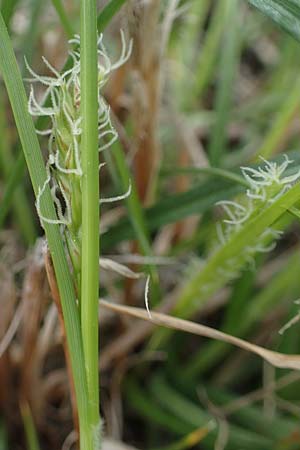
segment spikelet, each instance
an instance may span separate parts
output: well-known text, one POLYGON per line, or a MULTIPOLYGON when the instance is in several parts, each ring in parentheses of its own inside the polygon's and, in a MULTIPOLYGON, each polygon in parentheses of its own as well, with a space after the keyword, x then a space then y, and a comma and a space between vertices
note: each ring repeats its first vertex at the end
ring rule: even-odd
MULTIPOLYGON (((285 154, 284 161, 280 164, 264 160, 265 165, 256 169, 248 167, 242 167, 241 169, 245 179, 249 184, 249 189, 247 189, 246 194, 241 202, 226 200, 216 203, 223 208, 227 216, 222 223, 217 224, 217 232, 220 244, 223 245, 231 238, 233 234, 241 230, 244 224, 251 218, 253 218, 267 206, 274 202, 292 187, 292 186, 300 177, 300 171, 290 176, 284 176, 284 173, 289 165, 293 162, 285 154)), ((268 227, 261 235, 257 237, 255 245, 248 246, 248 256, 257 253, 262 253, 271 251, 276 244, 276 240, 280 237, 281 232, 268 227)))
MULTIPOLYGON (((221 206, 226 213, 226 217, 222 222, 217 224, 217 233, 219 244, 217 251, 233 238, 235 234, 242 230, 247 223, 261 213, 262 210, 273 203, 291 188, 293 184, 299 180, 300 176, 300 171, 286 177, 284 173, 288 167, 292 162, 285 154, 283 163, 270 162, 263 159, 265 165, 257 168, 243 167, 241 169, 245 179, 249 184, 249 188, 244 196, 242 196, 240 202, 228 200, 218 202, 217 205, 221 206)), ((232 280, 238 275, 241 268, 245 265, 254 265, 254 258, 259 253, 267 253, 272 251, 276 246, 278 240, 282 234, 282 230, 277 230, 271 227, 267 227, 261 234, 255 237, 255 241, 247 243, 240 255, 224 260, 217 270, 220 279, 232 280)))
MULTIPOLYGON (((44 63, 53 76, 40 76, 32 70, 25 60, 27 68, 32 77, 28 81, 33 83, 38 82, 46 88, 43 99, 39 103, 36 98, 32 83, 31 86, 28 104, 28 110, 32 116, 48 116, 51 121, 51 128, 41 131, 37 130, 38 134, 48 137, 48 159, 46 165, 47 177, 43 186, 39 187, 36 203, 37 210, 42 226, 44 222, 61 225, 77 281, 77 286, 80 282, 81 224, 81 179, 82 175, 81 158, 81 137, 82 133, 80 104, 81 100, 80 89, 80 37, 76 34, 68 43, 74 47, 69 53, 72 60, 72 67, 61 74, 43 57, 44 63), (58 217, 54 220, 44 216, 41 211, 41 201, 47 186, 49 185, 58 217), (50 106, 44 106, 46 98, 50 98, 50 106)), ((111 72, 115 70, 127 61, 131 53, 132 47, 132 41, 126 46, 124 34, 121 30, 121 38, 122 48, 120 57, 115 63, 111 62, 104 45, 102 33, 98 38, 98 126, 99 152, 109 148, 118 137, 117 133, 111 122, 110 110, 102 95, 102 88, 107 81, 111 72)), ((128 192, 121 196, 99 200, 104 203, 120 200, 130 194, 131 188, 130 183, 128 192)), ((100 164, 99 169, 103 166, 100 164)))
POLYGON ((250 240, 235 252, 237 241, 242 234, 244 229, 265 209, 272 204, 288 191, 300 178, 300 170, 290 175, 285 175, 285 171, 292 162, 286 156, 281 164, 264 160, 264 165, 258 168, 242 167, 242 172, 249 185, 249 189, 239 197, 239 201, 226 200, 216 203, 222 207, 226 214, 225 218, 216 226, 218 241, 215 249, 199 270, 190 270, 190 276, 182 291, 174 311, 178 315, 188 317, 203 303, 227 283, 237 278, 243 267, 248 266, 253 266, 256 254, 269 252, 274 249, 278 240, 282 234, 281 230, 277 230, 272 227, 267 227, 257 235, 253 234, 250 240))

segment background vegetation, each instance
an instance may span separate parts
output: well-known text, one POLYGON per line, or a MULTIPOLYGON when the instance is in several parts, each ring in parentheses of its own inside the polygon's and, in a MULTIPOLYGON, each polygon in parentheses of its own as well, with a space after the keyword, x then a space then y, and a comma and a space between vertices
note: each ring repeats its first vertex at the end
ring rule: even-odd
MULTIPOLYGON (((267 166, 259 157, 282 164, 286 154, 292 162, 285 173, 292 176, 300 169, 299 136, 300 85, 298 71, 300 10, 296 0, 147 0, 112 0, 99 3, 98 31, 104 32, 104 41, 112 60, 117 60, 121 49, 120 27, 124 30, 126 42, 134 41, 130 59, 111 75, 104 92, 119 139, 99 159, 107 165, 100 171, 101 198, 119 196, 131 188, 131 195, 123 201, 101 205, 100 236, 101 271, 99 298, 126 306, 126 314, 117 315, 102 304, 99 309, 100 338, 101 408, 105 437, 142 449, 275 450, 300 448, 300 376, 298 371, 279 369, 257 356, 223 342, 155 326, 149 321, 129 318, 130 306, 145 308, 144 294, 146 278, 149 274, 149 310, 175 315, 212 327, 282 354, 300 354, 299 323, 280 330, 298 315, 299 281, 299 187, 295 182, 289 191, 271 204, 259 205, 242 229, 218 249, 217 225, 226 217, 218 202, 236 200, 244 205, 249 181, 243 177, 240 167, 267 166), (274 241, 274 236, 261 235, 272 226, 283 232, 275 247, 265 251, 274 241), (130 271, 123 268, 112 271, 107 259, 126 265, 130 271), (135 279, 130 270, 144 275, 135 279)), ((0 106, 0 449, 69 449, 76 445, 77 418, 70 400, 73 392, 64 359, 62 330, 48 285, 43 254, 43 233, 36 214, 34 198, 21 146, 27 148, 27 156, 44 177, 43 159, 37 162, 34 151, 35 142, 28 140, 30 125, 9 100, 7 93, 11 88, 17 103, 19 92, 15 75, 1 83, 0 106)), ((42 55, 59 71, 67 64, 67 40, 80 30, 80 1, 1 0, 1 9, 24 80, 30 76, 24 62, 24 55, 36 72, 48 76, 52 75, 42 61, 42 55)), ((4 79, 9 45, 0 40, 0 71, 4 79)), ((58 242, 59 230, 50 229, 50 241, 58 242)), ((47 139, 40 136, 40 144, 46 158, 47 139)), ((47 122, 38 118, 37 128, 47 129, 47 122)), ((68 274, 61 272, 62 284, 67 285, 68 274)))

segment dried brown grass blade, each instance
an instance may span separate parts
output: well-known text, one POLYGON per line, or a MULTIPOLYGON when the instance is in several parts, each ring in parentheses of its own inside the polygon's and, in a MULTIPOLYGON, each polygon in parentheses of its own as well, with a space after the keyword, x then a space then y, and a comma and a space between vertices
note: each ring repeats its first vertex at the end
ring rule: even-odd
POLYGON ((49 291, 47 286, 45 269, 43 259, 43 255, 44 243, 42 239, 38 239, 26 259, 26 267, 20 301, 23 308, 23 312, 22 321, 19 334, 19 339, 21 343, 22 353, 20 381, 20 405, 25 408, 23 413, 26 409, 25 405, 27 404, 35 424, 41 424, 44 407, 44 400, 43 396, 39 394, 43 381, 42 372, 43 366, 38 351, 38 345, 40 328, 43 318, 44 312, 49 301, 49 291))
POLYGON ((131 61, 134 77, 132 101, 132 108, 133 122, 135 126, 133 141, 133 145, 135 150, 134 165, 135 178, 138 194, 141 201, 146 205, 151 199, 151 181, 158 167, 160 151, 157 133, 157 126, 160 102, 161 101, 160 82, 160 78, 161 60, 159 52, 160 44, 160 27, 159 23, 161 0, 152 0, 145 2, 136 0, 129 4, 128 15, 129 32, 133 39, 134 43, 131 61))
POLYGON ((155 312, 151 312, 151 319, 145 310, 139 308, 113 304, 103 300, 101 300, 99 305, 121 314, 126 314, 139 319, 145 320, 154 324, 177 330, 182 331, 228 343, 250 352, 254 353, 275 367, 289 369, 300 370, 300 355, 286 355, 278 352, 272 351, 244 340, 222 332, 210 327, 164 314, 155 312))

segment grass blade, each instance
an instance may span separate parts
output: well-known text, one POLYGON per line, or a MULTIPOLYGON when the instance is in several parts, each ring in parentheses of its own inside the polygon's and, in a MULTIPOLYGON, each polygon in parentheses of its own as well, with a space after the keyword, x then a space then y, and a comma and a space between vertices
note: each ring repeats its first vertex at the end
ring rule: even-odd
POLYGON ((10 22, 16 7, 19 2, 19 0, 2 0, 1 7, 1 13, 6 24, 9 29, 10 22))
POLYGON ((27 444, 27 450, 40 450, 40 447, 37 434, 35 425, 30 408, 30 407, 27 402, 23 402, 20 406, 25 433, 27 444))
POLYGON ((300 5, 298 0, 248 0, 250 4, 254 6, 264 14, 274 21, 278 25, 286 31, 292 36, 300 42, 300 5))
POLYGON ((99 33, 103 31, 110 22, 114 16, 120 9, 127 0, 110 0, 107 4, 101 11, 98 17, 97 21, 97 25, 98 31, 99 33))

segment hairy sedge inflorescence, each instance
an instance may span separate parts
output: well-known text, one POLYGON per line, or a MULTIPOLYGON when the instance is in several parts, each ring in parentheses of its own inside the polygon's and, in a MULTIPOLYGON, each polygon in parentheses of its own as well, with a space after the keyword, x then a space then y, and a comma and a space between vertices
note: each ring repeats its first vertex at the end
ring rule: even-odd
MULTIPOLYGON (((284 177, 285 170, 294 162, 285 155, 284 160, 280 165, 275 162, 270 162, 263 159, 265 163, 264 167, 258 167, 257 169, 246 167, 241 168, 243 174, 246 180, 249 184, 249 188, 246 192, 245 200, 244 204, 231 201, 225 201, 219 202, 227 214, 228 218, 223 220, 224 228, 219 223, 217 230, 221 245, 225 245, 228 240, 234 233, 239 231, 248 220, 256 216, 265 207, 273 203, 289 190, 295 182, 299 181, 300 175, 300 171, 284 177)), ((261 235, 256 237, 256 241, 247 245, 239 261, 235 258, 227 260, 223 266, 219 268, 219 275, 234 278, 238 272, 241 261, 253 263, 255 254, 258 253, 265 253, 271 251, 275 248, 277 240, 281 236, 282 232, 269 227, 261 235)), ((298 312, 295 317, 288 321, 278 332, 282 334, 293 325, 299 321, 300 317, 300 312, 298 312)), ((295 302, 299 304, 299 300, 295 302)))
MULTIPOLYGON (((288 176, 284 176, 284 172, 292 162, 285 154, 284 161, 280 164, 263 160, 265 165, 257 168, 243 167, 241 168, 244 178, 249 183, 249 188, 240 203, 234 201, 226 200, 216 203, 222 207, 227 215, 227 218, 217 225, 217 231, 219 240, 221 245, 225 245, 232 235, 242 229, 242 228, 249 219, 253 218, 264 208, 274 202, 290 189, 295 182, 300 178, 300 172, 288 176)), ((268 227, 261 235, 256 237, 255 243, 248 245, 245 250, 245 258, 251 261, 255 253, 264 253, 273 250, 276 244, 276 240, 280 237, 281 231, 268 227)))
POLYGON ((218 202, 217 205, 222 207, 227 216, 217 224, 217 244, 214 251, 201 268, 197 267, 191 274, 191 285, 196 287, 198 295, 190 299, 190 284, 186 289, 176 310, 181 313, 187 306, 187 302, 191 300, 191 309, 197 306, 201 297, 207 298, 227 283, 237 278, 242 268, 246 265, 255 266, 255 256, 259 253, 265 253, 273 250, 282 233, 281 229, 277 230, 270 226, 264 229, 264 231, 256 235, 253 233, 251 238, 241 247, 236 251, 236 246, 243 238, 243 230, 265 209, 277 200, 289 190, 295 182, 300 179, 300 170, 291 175, 285 175, 285 171, 292 162, 286 156, 282 163, 264 161, 264 165, 256 168, 242 167, 242 172, 249 186, 246 192, 240 196, 238 201, 226 200, 218 202))
MULTIPOLYGON (((48 159, 46 165, 47 177, 43 186, 39 187, 36 203, 37 210, 41 223, 61 224, 75 273, 78 277, 80 272, 81 236, 81 180, 82 176, 81 157, 81 138, 82 132, 81 123, 82 119, 80 108, 81 99, 80 86, 80 37, 76 35, 68 42, 75 47, 68 53, 72 59, 72 67, 61 74, 43 57, 44 63, 53 76, 41 76, 34 72, 26 62, 27 68, 33 77, 28 81, 40 83, 47 88, 41 101, 37 101, 32 84, 30 91, 28 106, 30 114, 34 116, 48 116, 51 120, 51 125, 49 129, 41 131, 37 130, 38 134, 48 137, 48 159), (45 216, 42 211, 42 199, 48 185, 56 208, 57 218, 53 219, 45 216), (50 106, 45 106, 46 98, 50 98, 50 106)), ((121 37, 122 48, 120 57, 115 63, 111 62, 103 42, 103 34, 98 37, 98 126, 99 152, 103 151, 111 146, 119 137, 111 122, 110 109, 103 97, 102 90, 111 72, 117 69, 128 60, 132 49, 132 40, 127 47, 123 31, 121 37)), ((106 203, 120 200, 130 194, 131 184, 128 191, 122 196, 100 199, 100 203, 106 203)), ((100 163, 99 170, 104 165, 100 163)))

